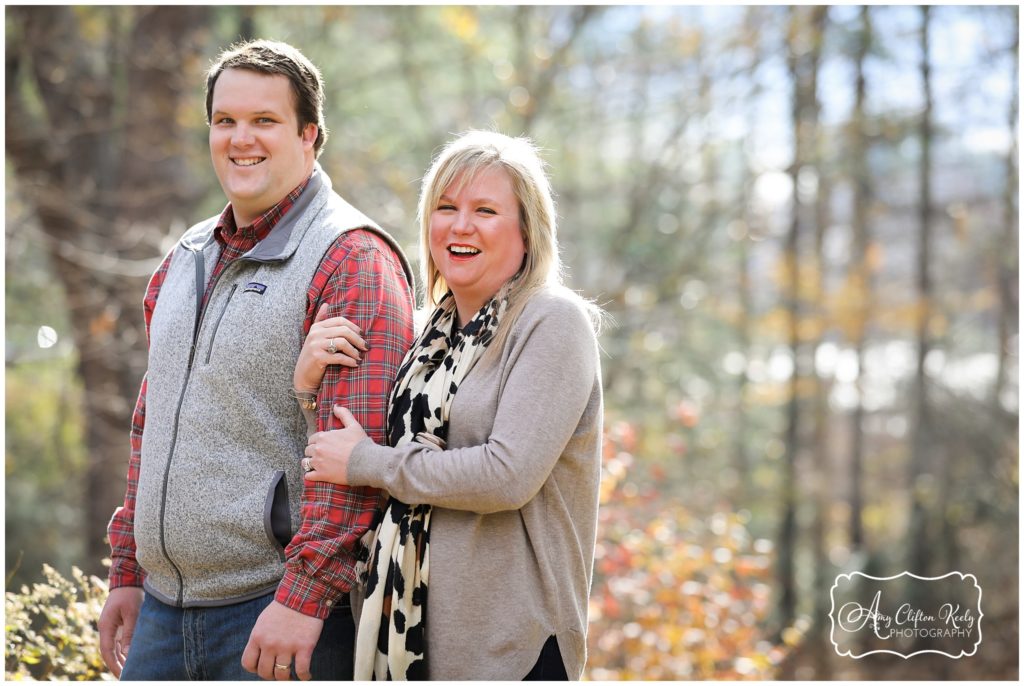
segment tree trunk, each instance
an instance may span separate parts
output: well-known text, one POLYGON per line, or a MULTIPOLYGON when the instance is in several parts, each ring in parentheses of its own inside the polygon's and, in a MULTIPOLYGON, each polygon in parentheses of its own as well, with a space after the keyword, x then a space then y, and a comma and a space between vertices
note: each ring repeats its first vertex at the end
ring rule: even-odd
POLYGON ((929 505, 934 489, 930 466, 931 452, 931 432, 928 397, 928 382, 925 364, 931 345, 929 331, 933 294, 929 270, 932 240, 931 212, 932 196, 931 180, 932 116, 931 67, 929 49, 930 27, 930 7, 922 6, 922 13, 920 70, 924 93, 924 108, 922 113, 920 134, 921 150, 919 171, 920 195, 917 265, 917 293, 918 307, 917 334, 917 364, 913 387, 914 419, 909 476, 911 507, 909 531, 909 572, 928 577, 931 566, 930 546, 929 505))
POLYGON ((526 89, 529 97, 525 105, 519 109, 518 125, 522 128, 512 134, 529 134, 537 117, 549 103, 556 78, 564 71, 570 50, 590 21, 598 15, 602 8, 594 6, 579 6, 567 9, 570 13, 568 35, 552 49, 551 56, 546 65, 539 69, 534 69, 533 59, 534 37, 531 32, 530 22, 537 8, 521 6, 516 9, 514 23, 517 53, 516 60, 517 82, 526 89))
MULTIPOLYGON (((744 367, 738 378, 736 391, 737 401, 735 412, 732 454, 732 464, 738 476, 733 498, 736 508, 749 507, 752 494, 750 456, 747 449, 748 433, 748 409, 746 401, 750 379, 748 370, 752 349, 752 339, 753 293, 751 285, 751 272, 750 248, 758 217, 752 210, 756 177, 753 167, 753 161, 747 152, 744 160, 743 183, 738 205, 744 209, 740 215, 744 225, 744 232, 738 239, 737 257, 739 316, 737 324, 737 340, 739 351, 744 355, 744 367)), ((749 35, 753 53, 749 68, 752 74, 762 59, 763 50, 758 35, 761 19, 757 8, 747 7, 744 31, 749 35)), ((749 105, 746 118, 748 131, 758 131, 758 113, 754 105, 760 97, 763 89, 760 81, 753 79, 746 101, 749 105)))
MULTIPOLYGON (((749 254, 750 239, 750 225, 747 221, 747 233, 739 238, 737 262, 740 312, 737 326, 738 346, 744 357, 744 366, 739 376, 736 389, 737 399, 735 413, 733 441, 733 467, 737 476, 733 499, 735 508, 750 507, 749 500, 751 493, 750 459, 747 450, 747 406, 745 400, 749 383, 749 375, 747 369, 751 352, 751 316, 753 307, 750 274, 751 270, 749 254)), ((749 206, 749 200, 753 187, 753 182, 748 167, 746 172, 747 178, 743 184, 744 190, 743 206, 749 206)))
MULTIPOLYGON (((829 679, 830 669, 826 620, 830 609, 829 589, 833 579, 826 541, 829 526, 830 500, 827 491, 831 482, 831 448, 828 403, 831 381, 815 369, 812 377, 814 382, 813 449, 806 471, 810 475, 812 504, 815 512, 810 531, 814 569, 812 592, 813 599, 815 678, 829 679)), ((814 6, 810 16, 811 47, 807 55, 807 109, 805 117, 814 170, 817 178, 817 188, 814 203, 814 270, 812 288, 812 307, 817 337, 815 350, 826 342, 827 320, 825 297, 825 270, 824 242, 830 221, 830 186, 826 169, 825 137, 820 122, 820 101, 818 97, 818 79, 822 48, 828 17, 828 6, 814 6)))
POLYGON ((863 520, 863 465, 865 448, 864 413, 863 397, 866 374, 866 341, 873 300, 873 278, 868 253, 872 238, 868 217, 874 196, 868 162, 869 139, 866 132, 866 115, 865 108, 867 93, 865 62, 872 40, 872 27, 869 7, 863 5, 860 11, 861 27, 855 60, 856 86, 853 129, 850 143, 854 191, 852 226, 854 250, 851 273, 852 289, 856 303, 853 339, 857 357, 857 405, 852 416, 850 471, 850 528, 849 535, 851 552, 858 556, 865 546, 863 520))
POLYGON ((248 41, 256 38, 255 15, 255 7, 250 5, 238 7, 238 41, 248 41))
MULTIPOLYGON (((1008 414, 1003 408, 1002 397, 1007 381, 1008 357, 1012 354, 1011 339, 1019 330, 1018 313, 1019 302, 1017 280, 1018 232, 1019 227, 1017 195, 1018 189, 1018 137, 1017 124, 1019 116, 1019 91, 1014 87, 1011 96, 1007 122, 1010 130, 1012 143, 1006 157, 1006 179, 1003 195, 1003 234, 995 248, 997 290, 999 301, 997 350, 998 360, 997 371, 993 392, 992 404, 997 416, 1008 414)), ((1013 77, 1011 83, 1018 83, 1019 24, 1014 20, 1014 40, 1009 50, 1013 58, 1013 77)))
POLYGON ((199 55, 194 41, 208 11, 199 7, 88 8, 19 6, 10 8, 6 71, 7 153, 18 175, 19 191, 34 208, 58 279, 66 292, 85 395, 86 441, 90 460, 85 486, 86 552, 94 573, 101 573, 100 559, 110 553, 104 541, 107 520, 123 499, 132 406, 146 363, 144 328, 140 305, 147 278, 158 262, 167 225, 182 224, 198 194, 189 188, 182 155, 186 148, 179 115, 187 88, 201 88, 201 83, 185 83, 189 60, 199 55), (105 45, 90 44, 79 21, 82 14, 105 12, 113 29, 105 45), (45 111, 42 118, 32 111, 39 106, 45 111), (25 95, 35 91, 38 103, 25 95))
POLYGON ((398 45, 398 55, 401 73, 413 107, 413 113, 419 113, 420 128, 423 133, 422 139, 434 141, 444 140, 447 136, 439 125, 434 100, 424 92, 429 82, 423 73, 422 64, 414 52, 415 38, 419 30, 420 8, 416 6, 395 8, 394 23, 398 45))
POLYGON ((788 14, 789 26, 789 40, 788 67, 793 90, 791 117, 794 134, 794 155, 789 170, 793 188, 791 219, 784 246, 784 254, 786 281, 784 297, 785 306, 788 313, 788 340, 793 366, 789 384, 789 396, 786 415, 785 450, 783 458, 781 481, 781 513, 778 540, 778 616, 781 628, 789 627, 795 618, 797 597, 795 566, 797 539, 797 500, 796 467, 800 450, 801 420, 799 391, 801 372, 801 353, 799 325, 801 313, 798 251, 802 229, 802 203, 797 192, 799 177, 808 157, 808 130, 804 120, 808 98, 804 61, 798 53, 796 44, 804 28, 801 8, 791 7, 788 14))

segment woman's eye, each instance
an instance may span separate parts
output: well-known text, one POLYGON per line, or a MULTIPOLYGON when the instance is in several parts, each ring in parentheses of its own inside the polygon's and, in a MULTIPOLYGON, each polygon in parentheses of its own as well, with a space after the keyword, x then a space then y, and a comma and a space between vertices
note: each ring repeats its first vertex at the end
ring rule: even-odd
POLYGON ((446 211, 453 210, 456 208, 452 205, 448 204, 441 204, 443 205, 439 205, 437 209, 440 211, 446 211))
POLYGON ((261 117, 257 119, 257 123, 265 124, 270 123, 274 123, 274 120, 271 119, 266 117, 261 117))
POLYGON ((215 120, 215 124, 229 124, 234 123, 232 119, 226 117, 222 117, 215 120))
POLYGON ((497 213, 492 209, 487 207, 483 207, 478 210, 478 211, 482 213, 493 215, 497 213))

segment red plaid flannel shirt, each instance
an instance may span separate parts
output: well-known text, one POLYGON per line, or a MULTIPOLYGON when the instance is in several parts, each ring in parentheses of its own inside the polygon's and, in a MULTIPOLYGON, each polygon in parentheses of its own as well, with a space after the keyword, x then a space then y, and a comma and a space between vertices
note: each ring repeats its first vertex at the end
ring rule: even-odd
MULTIPOLYGON (((384 444, 388 396, 404 355, 413 341, 412 294, 404 278, 400 261, 381 238, 370 232, 357 230, 344 233, 327 252, 308 287, 304 335, 308 333, 321 302, 329 303, 330 316, 344 316, 361 328, 369 350, 357 368, 328 367, 319 394, 318 431, 341 428, 330 409, 336 402, 349 408, 372 440, 384 444)), ((354 566, 360 538, 369 527, 378 496, 376 489, 347 487, 320 482, 304 485, 301 527, 286 550, 286 569, 275 600, 302 613, 323 618, 355 582, 354 566)), ((116 510, 108 528, 111 550, 110 588, 141 585, 146 575, 136 560, 133 524, 146 405, 147 381, 144 377, 133 416, 130 437, 131 451, 124 505, 116 510)), ((299 197, 308 180, 247 227, 236 229, 231 206, 226 207, 214 232, 222 251, 209 281, 211 285, 226 266, 263 240, 299 197)), ((150 279, 143 304, 147 338, 152 314, 171 259, 170 253, 150 279)))

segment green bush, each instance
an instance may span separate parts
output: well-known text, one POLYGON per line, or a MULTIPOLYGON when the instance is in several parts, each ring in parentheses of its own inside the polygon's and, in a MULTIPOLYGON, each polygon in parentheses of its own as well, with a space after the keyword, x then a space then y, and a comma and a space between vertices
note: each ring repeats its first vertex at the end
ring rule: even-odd
POLYGON ((6 631, 5 677, 8 680, 113 680, 100 655, 97 622, 108 592, 107 583, 94 576, 87 576, 77 568, 72 568, 72 579, 67 579, 53 568, 43 564, 45 582, 21 587, 20 593, 10 592, 5 593, 6 631))

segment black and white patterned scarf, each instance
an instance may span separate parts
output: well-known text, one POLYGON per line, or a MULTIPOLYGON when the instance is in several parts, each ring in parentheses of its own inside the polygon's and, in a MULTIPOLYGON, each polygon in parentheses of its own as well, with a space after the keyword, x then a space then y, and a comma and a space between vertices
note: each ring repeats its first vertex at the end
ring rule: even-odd
MULTIPOLYGON (((365 594, 358 628, 354 670, 355 680, 410 680, 427 678, 425 640, 425 615, 429 570, 429 538, 431 505, 405 504, 392 497, 388 502, 376 530, 365 572, 365 594)), ((485 351, 507 306, 507 299, 500 294, 488 302, 462 330, 457 329, 455 300, 450 291, 438 304, 427 325, 403 361, 390 397, 387 433, 389 446, 397 447, 415 441, 440 451, 447 445, 450 405, 460 384, 485 351)))

